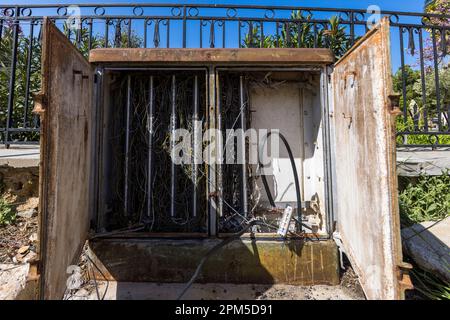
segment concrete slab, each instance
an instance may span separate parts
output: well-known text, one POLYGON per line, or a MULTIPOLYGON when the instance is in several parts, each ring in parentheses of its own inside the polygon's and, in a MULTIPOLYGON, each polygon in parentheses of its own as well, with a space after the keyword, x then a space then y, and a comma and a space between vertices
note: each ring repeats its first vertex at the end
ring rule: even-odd
POLYGON ((425 222, 402 230, 403 244, 407 252, 421 268, 432 272, 444 280, 450 282, 450 217, 449 217, 440 222, 425 222))
MULTIPOLYGON (((311 286, 276 285, 232 284, 216 284, 193 284, 182 299, 185 300, 276 300, 360 300, 365 298, 351 291, 351 290, 341 286, 327 286, 323 285, 311 286)), ((185 284, 164 283, 140 283, 105 281, 97 281, 100 297, 106 300, 175 300, 184 288, 185 284)), ((65 299, 78 300, 97 300, 98 298, 94 284, 90 283, 82 288, 66 296, 65 299)))
POLYGON ((5 148, 5 146, 0 146, 0 166, 8 166, 17 168, 30 167, 39 167, 40 153, 39 145, 11 145, 9 149, 5 148))
POLYGON ((434 151, 397 151, 397 173, 401 176, 418 176, 422 174, 429 175, 441 175, 443 170, 450 169, 450 151, 440 150, 434 151))

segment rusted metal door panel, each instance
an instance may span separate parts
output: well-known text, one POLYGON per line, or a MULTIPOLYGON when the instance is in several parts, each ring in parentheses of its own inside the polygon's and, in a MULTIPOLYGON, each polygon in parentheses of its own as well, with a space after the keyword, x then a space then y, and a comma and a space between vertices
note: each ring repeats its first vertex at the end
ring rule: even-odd
POLYGON ((50 20, 45 20, 43 26, 42 63, 42 92, 38 95, 35 110, 41 117, 41 154, 40 177, 40 246, 39 251, 40 297, 47 299, 61 299, 66 287, 67 267, 75 263, 85 241, 89 230, 89 187, 91 164, 91 147, 93 84, 93 72, 90 64, 55 26, 50 20))
POLYGON ((397 180, 395 166, 395 110, 391 102, 392 88, 390 50, 389 20, 383 19, 379 25, 373 29, 353 47, 349 53, 336 63, 332 76, 335 137, 336 203, 338 227, 346 252, 360 280, 367 297, 371 299, 401 299, 403 294, 400 267, 402 260, 397 193, 397 180))

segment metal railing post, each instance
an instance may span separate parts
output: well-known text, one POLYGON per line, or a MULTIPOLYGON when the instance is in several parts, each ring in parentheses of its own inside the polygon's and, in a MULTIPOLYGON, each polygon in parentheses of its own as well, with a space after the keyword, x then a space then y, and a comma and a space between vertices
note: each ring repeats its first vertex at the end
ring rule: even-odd
POLYGON ((13 119, 15 91, 16 74, 17 64, 18 43, 19 29, 19 22, 18 18, 20 14, 20 7, 16 6, 15 9, 13 25, 13 39, 11 57, 11 72, 9 84, 9 91, 8 100, 7 115, 6 128, 4 138, 5 147, 8 148, 10 147, 9 139, 10 129, 13 125, 13 119))

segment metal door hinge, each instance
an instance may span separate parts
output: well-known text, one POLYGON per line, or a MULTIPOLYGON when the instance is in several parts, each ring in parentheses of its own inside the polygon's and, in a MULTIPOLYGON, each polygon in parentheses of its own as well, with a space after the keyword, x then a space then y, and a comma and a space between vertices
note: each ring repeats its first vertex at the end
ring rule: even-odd
POLYGON ((41 114, 46 110, 47 100, 46 96, 42 92, 32 93, 34 103, 34 107, 33 112, 40 115, 41 114))
POLYGON ((414 285, 413 285, 410 277, 409 272, 413 268, 411 264, 404 262, 403 262, 398 265, 398 281, 400 288, 401 291, 414 289, 414 285))
POLYGON ((395 93, 388 96, 390 105, 389 107, 389 111, 392 115, 396 116, 402 113, 399 107, 400 105, 400 94, 395 93))
POLYGON ((30 265, 28 274, 27 279, 27 281, 35 281, 39 280, 40 276, 39 271, 39 260, 35 259, 37 260, 30 261, 30 265))

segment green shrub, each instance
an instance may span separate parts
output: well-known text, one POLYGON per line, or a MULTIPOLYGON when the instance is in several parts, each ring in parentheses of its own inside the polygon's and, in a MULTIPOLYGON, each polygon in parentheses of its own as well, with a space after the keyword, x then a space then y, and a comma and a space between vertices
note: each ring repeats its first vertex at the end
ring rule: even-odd
POLYGON ((403 224, 409 225, 426 221, 437 221, 450 215, 450 176, 448 171, 439 176, 422 176, 415 180, 409 180, 404 190, 400 192, 399 196, 400 212, 403 224))
POLYGON ((13 210, 9 204, 2 198, 0 198, 0 226, 3 226, 8 225, 14 222, 16 218, 16 215, 15 210, 13 210))

